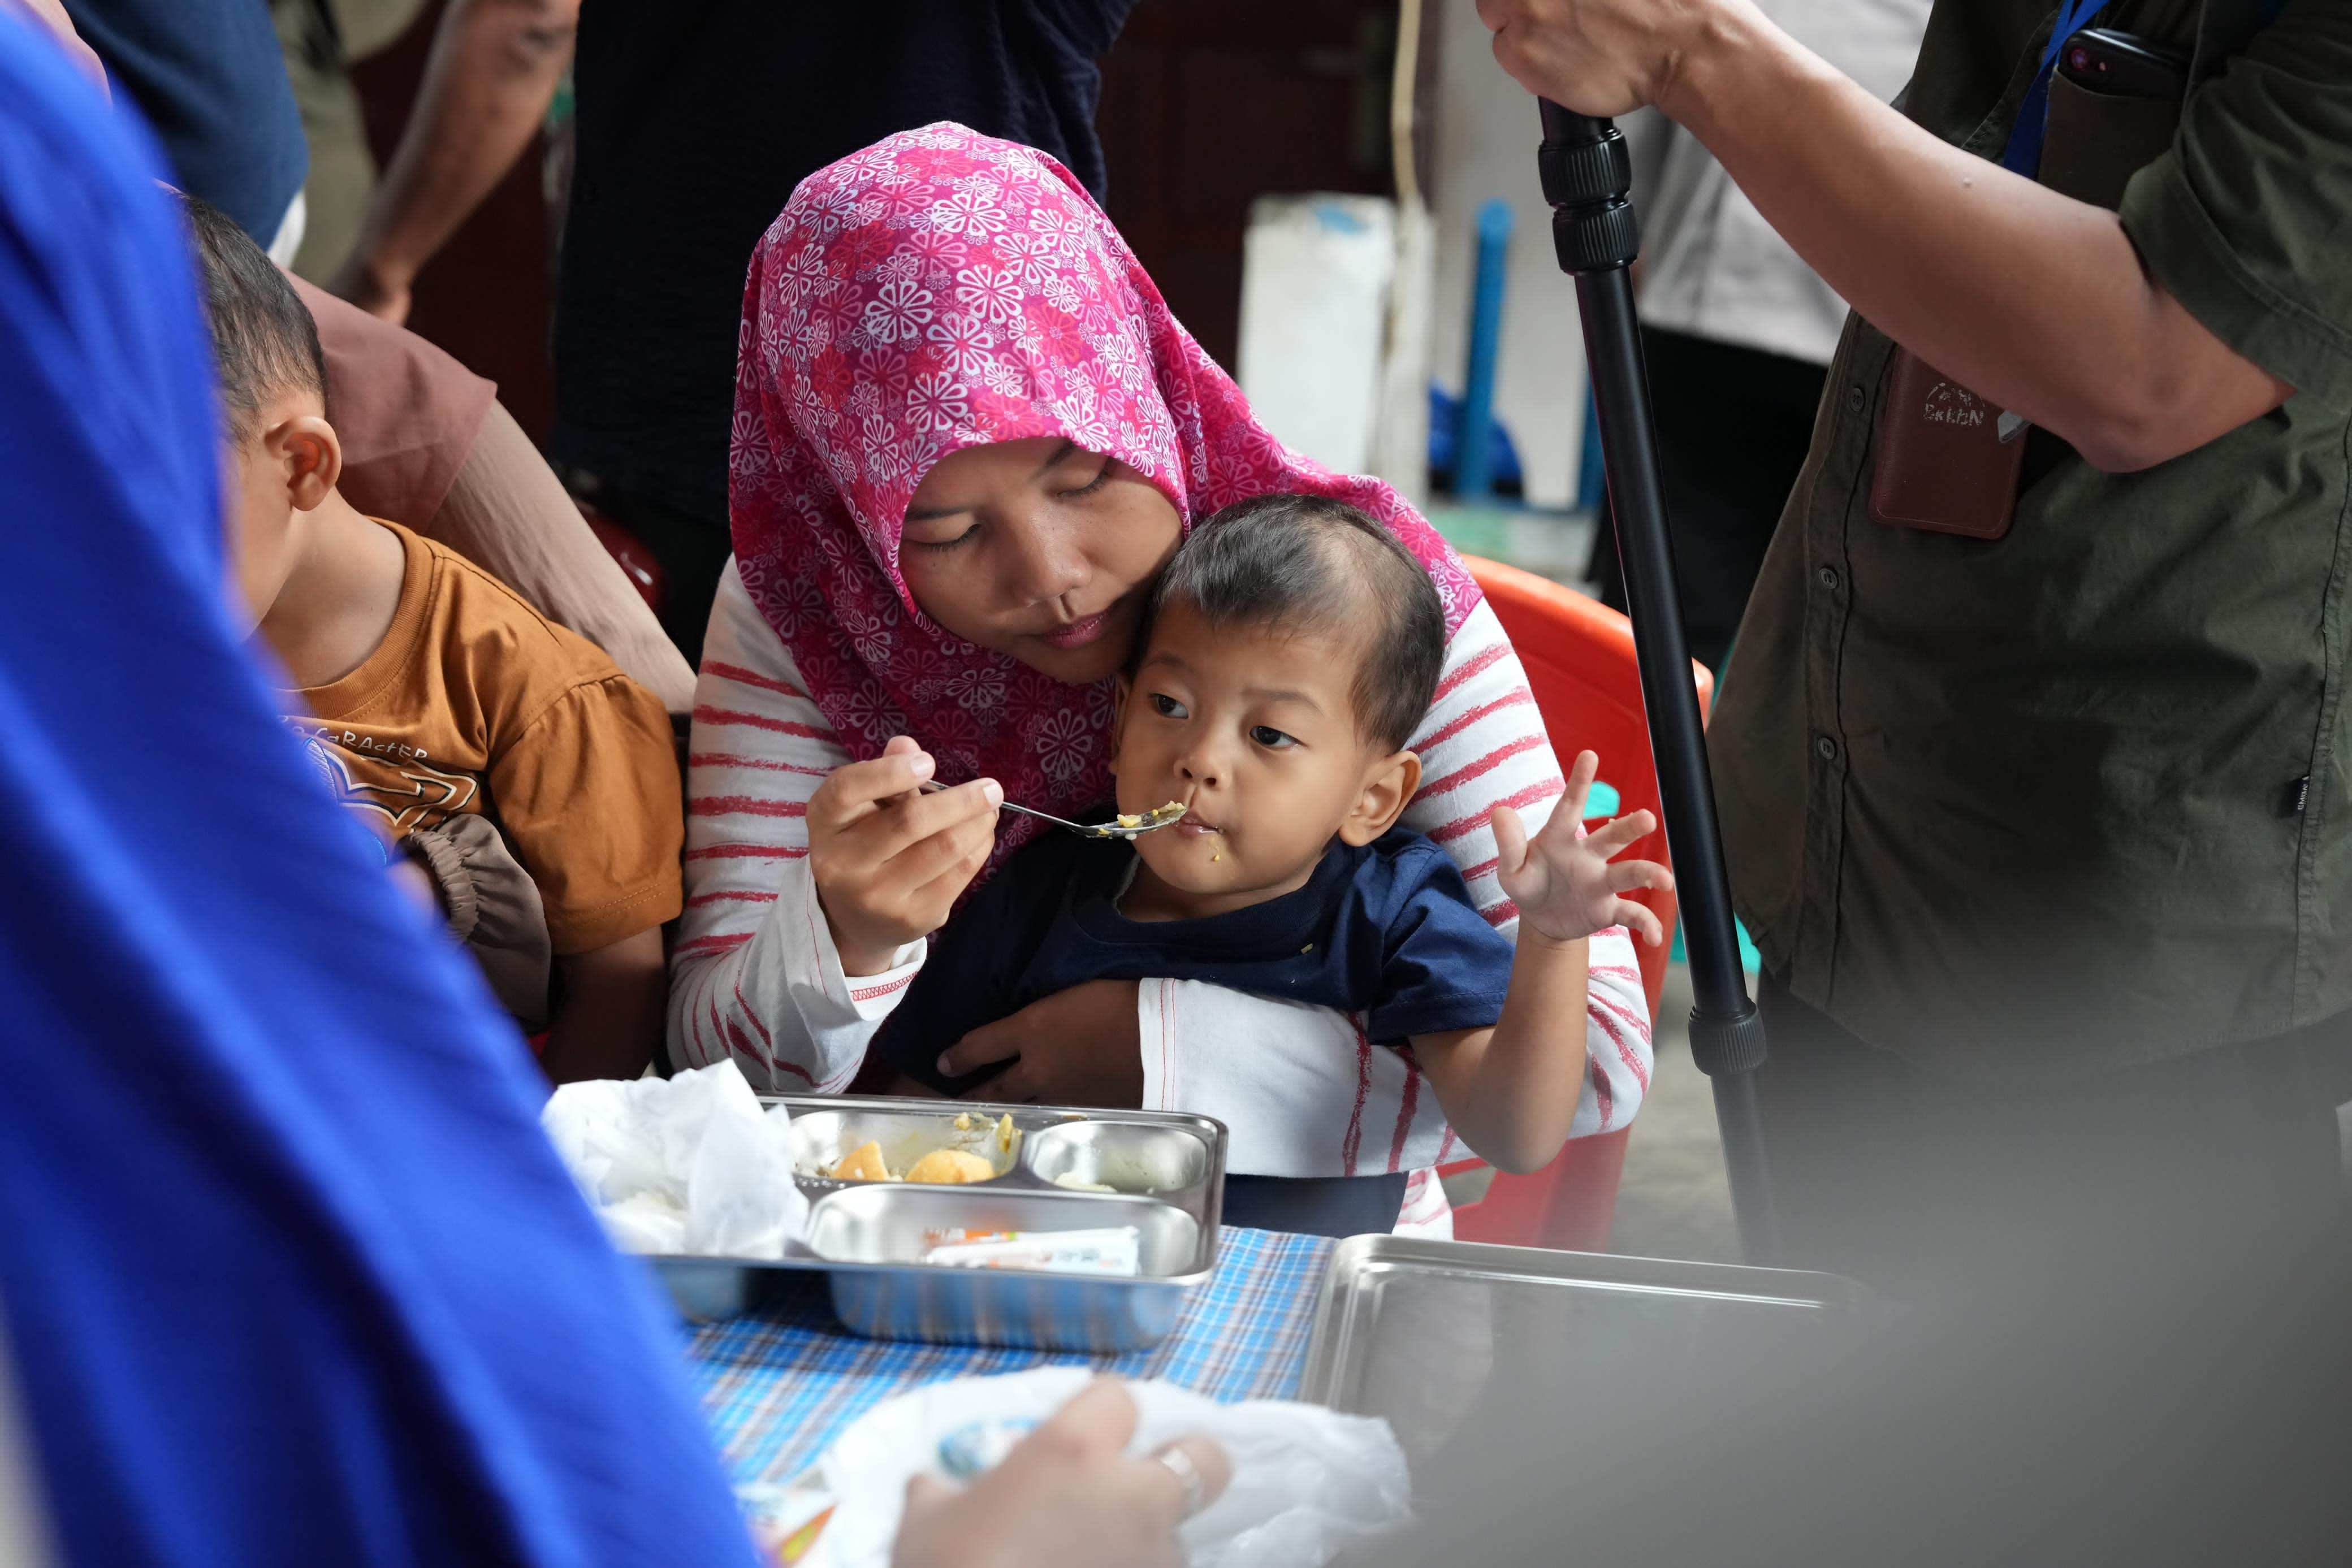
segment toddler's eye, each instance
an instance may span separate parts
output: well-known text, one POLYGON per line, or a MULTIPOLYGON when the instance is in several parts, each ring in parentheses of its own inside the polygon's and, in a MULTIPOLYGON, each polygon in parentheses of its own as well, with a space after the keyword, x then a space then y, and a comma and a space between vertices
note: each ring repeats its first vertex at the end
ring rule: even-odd
POLYGON ((1271 749, 1286 748, 1297 745, 1296 738, 1271 727, 1262 726, 1252 727, 1250 737, 1254 743, 1271 749))
POLYGON ((1171 718, 1181 718, 1188 716, 1187 709, 1181 702, 1163 694, 1151 694, 1150 701, 1155 710, 1162 716, 1171 718))

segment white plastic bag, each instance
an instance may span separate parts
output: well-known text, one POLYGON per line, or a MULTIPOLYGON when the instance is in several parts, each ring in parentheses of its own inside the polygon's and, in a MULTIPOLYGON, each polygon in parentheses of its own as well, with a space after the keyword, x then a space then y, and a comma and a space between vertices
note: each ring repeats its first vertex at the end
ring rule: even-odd
POLYGON ((617 1247, 633 1252, 779 1259, 802 1235, 807 1204, 795 1181, 788 1115, 781 1106, 764 1110, 732 1060, 664 1080, 591 1081, 561 1086, 542 1111, 542 1126, 617 1247))
MULTIPOLYGON (((1229 1490, 1180 1531, 1190 1568, 1305 1568, 1328 1562, 1348 1542, 1396 1530, 1411 1521, 1410 1481, 1404 1457, 1386 1422, 1296 1402, 1260 1400, 1225 1406, 1172 1384, 1156 1381, 1125 1385, 1137 1402, 1139 1421, 1129 1451, 1147 1455, 1179 1437, 1202 1434, 1222 1445, 1233 1463, 1229 1490)), ((809 1477, 833 1494, 837 1505, 821 1542, 827 1568, 886 1568, 910 1479, 920 1472, 956 1485, 996 1462, 1019 1437, 1047 1419, 1093 1379, 1084 1367, 1051 1366, 1005 1375, 935 1383, 881 1402, 843 1431, 809 1477)))

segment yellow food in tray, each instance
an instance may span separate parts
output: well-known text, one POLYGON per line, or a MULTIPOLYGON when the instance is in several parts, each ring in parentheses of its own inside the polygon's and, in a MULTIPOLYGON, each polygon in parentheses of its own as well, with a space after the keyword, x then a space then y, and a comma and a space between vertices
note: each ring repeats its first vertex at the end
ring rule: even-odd
POLYGON ((893 1178, 882 1158, 878 1143, 869 1140, 850 1152, 825 1173, 831 1179, 851 1181, 886 1181, 893 1178))
POLYGON ((1007 1113, 993 1120, 961 1112, 952 1122, 953 1132, 963 1135, 948 1140, 951 1146, 925 1148, 932 1140, 926 1137, 892 1135, 896 1158, 909 1163, 898 1170, 884 1155, 881 1140, 869 1138, 830 1165, 804 1168, 804 1173, 839 1181, 956 1185, 992 1180, 1007 1168, 1023 1135, 1007 1113), (988 1152, 992 1145, 997 1157, 992 1160, 988 1152))
POLYGON ((906 1173, 904 1179, 910 1183, 936 1185, 958 1185, 991 1180, 996 1173, 992 1164, 981 1156, 963 1150, 938 1149, 921 1156, 906 1173))

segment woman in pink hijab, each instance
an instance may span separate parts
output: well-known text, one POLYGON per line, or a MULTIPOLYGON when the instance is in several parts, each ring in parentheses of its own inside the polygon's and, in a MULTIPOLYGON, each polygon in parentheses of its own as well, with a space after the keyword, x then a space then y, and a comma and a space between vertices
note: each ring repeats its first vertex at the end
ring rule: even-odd
MULTIPOLYGON (((1106 758, 1114 686, 1154 580, 1187 529, 1235 500, 1282 491, 1336 496, 1379 517, 1428 569, 1446 606, 1450 643, 1436 702, 1413 741, 1426 780, 1402 820, 1454 855, 1484 914, 1508 935, 1518 913, 1499 890, 1488 811, 1508 803, 1538 830, 1564 784, 1516 655, 1458 557, 1392 489, 1373 479, 1337 476, 1291 454, 1254 420, 1240 392, 1175 320, 1124 242, 1073 177, 1045 155, 948 123, 894 136, 814 173, 799 187, 754 254, 744 299, 730 482, 735 555, 713 609, 691 733, 686 921, 675 962, 669 1042, 680 1067, 735 1058, 756 1084, 838 1093, 857 1073, 868 1041, 923 960, 926 936, 1038 824, 995 810, 1003 798, 1075 818, 1110 800, 1106 758)), ((1456 1146, 1407 1052, 1373 1049, 1349 1018, 1187 981, 1100 982, 1054 996, 953 1047, 953 1071, 1018 1057, 984 1092, 992 1099, 1188 1109, 1228 1123, 1233 1170, 1283 1177, 1396 1174, 1406 1222, 1443 1229, 1450 1220, 1429 1169, 1456 1146)), ((1634 957, 1622 929, 1594 937, 1581 1134, 1623 1125, 1648 1084, 1649 1032, 1634 957)))

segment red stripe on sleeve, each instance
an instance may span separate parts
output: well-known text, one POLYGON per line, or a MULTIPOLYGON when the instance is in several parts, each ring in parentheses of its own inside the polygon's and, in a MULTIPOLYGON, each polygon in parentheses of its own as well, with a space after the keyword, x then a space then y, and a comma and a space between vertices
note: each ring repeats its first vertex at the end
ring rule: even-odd
POLYGON ((711 816, 743 814, 779 818, 804 818, 807 811, 807 801, 744 795, 696 797, 688 802, 688 811, 690 816, 711 816))
POLYGON ((1602 1029, 1616 1047, 1621 1061, 1645 1092, 1649 1086, 1649 1074, 1643 1065, 1640 1054, 1619 1031, 1616 1023, 1607 1013, 1588 1009, 1589 1017, 1602 1029))
POLYGON ((688 759, 690 767, 717 767, 747 768, 785 772, 818 778, 827 777, 832 769, 740 754, 725 753, 690 753, 688 759))
POLYGON ((1423 800, 1445 793, 1492 770, 1508 758, 1547 746, 1547 741, 1542 735, 1522 735, 1443 778, 1424 783, 1416 795, 1416 800, 1423 800))
POLYGON ((740 666, 716 661, 705 663, 702 667, 703 674, 715 675, 731 682, 807 700, 809 695, 788 683, 762 675, 740 666))
POLYGON ((683 858, 687 861, 751 859, 795 859, 806 857, 808 851, 805 845, 769 845, 730 842, 698 847, 687 851, 683 858))
POLYGON ((1372 1048, 1365 1033, 1360 1015, 1351 1018, 1356 1036, 1359 1074, 1350 1121, 1343 1141, 1343 1175, 1352 1177, 1357 1175, 1357 1165, 1361 1135, 1363 1116, 1369 1095, 1372 1048))
POLYGON ((713 726, 741 725, 785 735, 829 741, 837 739, 830 730, 801 723, 777 719, 762 714, 719 708, 705 705, 698 705, 691 715, 695 723, 713 726))
MULTIPOLYGON (((739 980, 730 986, 737 1007, 758 1032, 763 1043, 770 1048, 771 1059, 772 1062, 772 1037, 763 1022, 743 997, 739 980)), ((808 1077, 803 1071, 803 1078, 808 1077)))
POLYGON ((1416 1060, 1410 1047, 1398 1051, 1406 1066, 1406 1077, 1402 1091, 1400 1112, 1393 1134, 1387 1169, 1391 1175, 1399 1170, 1416 1108, 1422 1077, 1416 1060))
POLYGON ((1443 676, 1435 687, 1432 701, 1433 707, 1469 680, 1486 670, 1507 654, 1509 651, 1507 643, 1496 643, 1483 649, 1454 672, 1443 676))
POLYGON ((698 956, 729 951, 751 940, 754 933, 745 932, 708 936, 690 939, 678 945, 674 954, 677 956, 698 956))
POLYGON ((1588 990, 1588 1007, 1605 1009, 1621 1019, 1646 1044, 1654 1044, 1651 1024, 1646 1017, 1601 992, 1588 990))
POLYGON ((722 902, 772 903, 780 896, 777 893, 748 890, 719 890, 693 895, 685 901, 685 908, 701 907, 722 902))
POLYGON ((1443 843, 1486 825, 1493 806, 1507 806, 1518 810, 1538 801, 1564 794, 1565 780, 1555 777, 1522 789, 1494 802, 1479 811, 1447 823, 1427 834, 1433 841, 1443 843))
POLYGON ((689 1027, 688 1053, 695 1065, 708 1065, 708 1054, 701 1040, 698 1015, 689 1008, 687 1016, 689 1027))
POLYGON ((1419 742, 1415 749, 1424 752, 1431 750, 1480 720, 1504 709, 1534 704, 1533 693, 1525 685, 1511 693, 1465 713, 1419 742))

